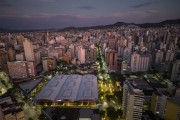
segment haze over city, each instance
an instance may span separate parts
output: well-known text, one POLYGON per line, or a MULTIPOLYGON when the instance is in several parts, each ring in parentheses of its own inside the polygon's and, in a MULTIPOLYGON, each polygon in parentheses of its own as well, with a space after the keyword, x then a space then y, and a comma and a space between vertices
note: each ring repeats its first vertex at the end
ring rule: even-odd
POLYGON ((57 28, 61 28, 73 26, 76 27, 82 27, 100 25, 112 24, 117 22, 138 23, 149 23, 160 22, 164 20, 171 19, 176 19, 180 18, 180 14, 179 13, 180 9, 179 4, 180 6, 180 0, 174 0, 173 1, 167 0, 110 0, 76 0, 78 1, 70 0, 13 0, 0 0, 0 27, 11 29, 38 29, 57 28))

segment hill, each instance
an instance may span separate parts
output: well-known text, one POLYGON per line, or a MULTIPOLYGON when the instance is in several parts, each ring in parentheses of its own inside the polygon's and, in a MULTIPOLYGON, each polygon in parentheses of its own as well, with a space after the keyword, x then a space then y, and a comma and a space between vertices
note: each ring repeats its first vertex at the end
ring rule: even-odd
POLYGON ((80 30, 95 29, 106 29, 120 26, 125 25, 125 26, 130 25, 136 25, 143 28, 156 27, 161 27, 165 25, 167 25, 180 24, 180 19, 175 19, 177 20, 167 20, 157 23, 148 23, 138 24, 132 23, 118 22, 114 24, 106 25, 93 26, 89 27, 69 27, 61 29, 42 29, 26 30, 14 30, 3 28, 0 27, 0 33, 16 32, 28 32, 43 31, 41 32, 45 31, 49 31, 51 32, 55 31, 62 32, 60 31, 76 30, 80 30))

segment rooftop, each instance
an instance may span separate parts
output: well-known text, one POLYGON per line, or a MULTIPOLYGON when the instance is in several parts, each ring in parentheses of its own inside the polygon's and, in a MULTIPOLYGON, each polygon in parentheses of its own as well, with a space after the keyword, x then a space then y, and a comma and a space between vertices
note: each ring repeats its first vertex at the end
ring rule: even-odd
POLYGON ((180 108, 180 97, 174 97, 170 99, 169 98, 169 102, 170 102, 179 106, 180 108))
POLYGON ((20 89, 24 92, 22 93, 28 94, 40 83, 42 79, 37 79, 39 80, 34 80, 26 82, 19 84, 20 89))
POLYGON ((134 89, 147 90, 153 90, 153 89, 144 79, 140 78, 135 78, 131 79, 128 79, 129 83, 130 81, 131 87, 132 85, 134 89))
POLYGON ((52 78, 49 82, 39 93, 35 98, 36 101, 41 100, 58 101, 62 101, 66 100, 74 102, 75 101, 89 100, 96 101, 98 98, 97 79, 97 77, 89 74, 85 75, 71 74, 73 75, 58 75, 52 78))

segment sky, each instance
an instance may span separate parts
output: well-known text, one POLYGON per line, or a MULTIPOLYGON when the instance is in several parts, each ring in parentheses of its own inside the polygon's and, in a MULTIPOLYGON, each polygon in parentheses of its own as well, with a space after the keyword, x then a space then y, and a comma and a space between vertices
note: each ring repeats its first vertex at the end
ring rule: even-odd
POLYGON ((117 22, 136 23, 151 23, 160 22, 164 20, 175 19, 180 19, 180 0, 0 0, 0 27, 8 29, 47 29, 54 28, 77 27, 81 27, 101 25, 113 24, 117 22))

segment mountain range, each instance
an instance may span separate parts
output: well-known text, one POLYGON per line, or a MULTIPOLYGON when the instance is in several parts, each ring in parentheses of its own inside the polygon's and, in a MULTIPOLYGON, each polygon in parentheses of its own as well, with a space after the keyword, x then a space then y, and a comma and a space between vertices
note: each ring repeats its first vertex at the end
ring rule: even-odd
POLYGON ((116 27, 124 25, 126 26, 129 25, 136 25, 143 28, 156 27, 161 27, 165 25, 167 25, 180 24, 180 19, 175 19, 177 20, 167 20, 157 23, 148 23, 138 24, 132 23, 118 22, 114 24, 106 25, 93 26, 89 27, 69 27, 61 29, 42 29, 26 30, 19 30, 3 28, 0 27, 0 33, 16 32, 26 32, 41 31, 61 31, 76 30, 80 30, 95 29, 104 29, 116 27))

